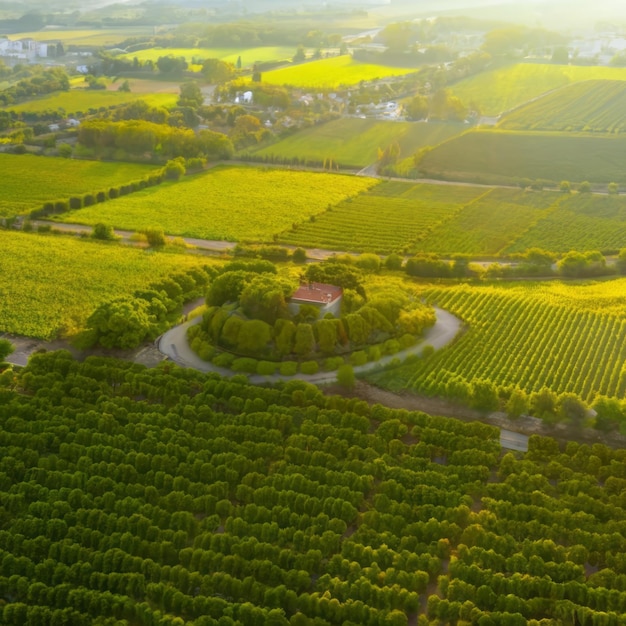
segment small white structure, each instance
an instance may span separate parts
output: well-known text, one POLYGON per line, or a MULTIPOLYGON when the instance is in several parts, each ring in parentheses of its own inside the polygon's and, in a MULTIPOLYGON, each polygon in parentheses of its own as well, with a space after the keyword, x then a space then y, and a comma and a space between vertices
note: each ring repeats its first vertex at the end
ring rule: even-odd
POLYGON ((251 104, 253 101, 253 92, 251 91, 247 91, 243 93, 242 98, 242 102, 245 104, 251 104))
POLYGON ((79 126, 80 125, 80 121, 76 119, 72 118, 68 118, 66 122, 66 123, 68 127, 72 127, 74 128, 79 126))
POLYGON ((320 316, 330 313, 336 317, 339 317, 343 292, 342 288, 337 286, 328 284, 311 282, 302 284, 291 297, 289 305, 289 309, 292 313, 297 314, 302 304, 307 304, 315 306, 320 309, 320 316))
POLYGON ((37 57, 47 57, 48 53, 48 44, 42 43, 29 38, 15 40, 11 40, 5 37, 0 37, 0 56, 6 56, 21 59, 33 59, 37 57))

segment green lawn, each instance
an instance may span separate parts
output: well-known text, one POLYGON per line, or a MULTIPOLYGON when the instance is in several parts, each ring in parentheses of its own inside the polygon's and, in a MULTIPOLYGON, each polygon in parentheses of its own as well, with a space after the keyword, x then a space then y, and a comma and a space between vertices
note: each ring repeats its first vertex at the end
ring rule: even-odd
POLYGON ((0 154, 0 167, 3 177, 0 199, 0 217, 10 217, 40 208, 44 202, 66 199, 72 196, 97 191, 144 178, 147 174, 154 170, 153 166, 125 163, 119 163, 66 159, 28 155, 18 155, 0 154))
POLYGON ((354 60, 349 54, 300 64, 263 73, 263 82, 280 85, 289 85, 297 87, 324 88, 334 88, 344 85, 355 85, 361 82, 393 76, 400 76, 416 72, 417 69, 392 67, 364 63, 354 60))
POLYGON ((364 167, 377 161, 379 149, 383 149, 393 142, 398 142, 401 149, 401 157, 407 157, 425 145, 436 145, 462 131, 464 127, 456 124, 430 123, 389 122, 370 119, 344 118, 323 124, 314 126, 292 135, 283 140, 255 151, 256 156, 277 157, 283 159, 297 158, 315 162, 330 161, 345 167, 364 167))
POLYGON ((239 241, 247 240, 272 241, 273 235, 303 221, 350 196, 355 196, 376 184, 375 179, 340 175, 247 167, 223 166, 201 174, 187 177, 176 183, 166 183, 102 204, 69 213, 59 219, 91 225, 101 222, 120 228, 135 230, 159 228, 172 235, 239 241))
POLYGON ((590 80, 626 80, 626 68, 587 66, 569 66, 542 64, 521 63, 503 67, 470 77, 450 86, 451 91, 467 104, 477 103, 485 115, 497 116, 547 92, 576 82, 590 80))
POLYGON ((468 180, 477 182, 514 183, 522 179, 541 179, 557 182, 562 180, 579 181, 587 180, 598 183, 619 182, 626 179, 626 138, 619 136, 596 136, 589 134, 574 134, 539 132, 520 132, 493 130, 474 130, 443 143, 424 156, 419 166, 422 175, 453 180, 468 180))

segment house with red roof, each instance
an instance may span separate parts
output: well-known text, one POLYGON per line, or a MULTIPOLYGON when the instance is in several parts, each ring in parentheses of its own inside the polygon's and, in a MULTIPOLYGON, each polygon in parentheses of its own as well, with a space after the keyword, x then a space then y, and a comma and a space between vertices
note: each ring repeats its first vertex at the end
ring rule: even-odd
POLYGON ((301 305, 304 304, 314 305, 320 309, 320 317, 322 317, 327 313, 332 313, 335 317, 339 317, 343 292, 342 288, 334 285, 314 282, 302 283, 292 296, 289 304, 289 308, 292 313, 297 314, 301 305))

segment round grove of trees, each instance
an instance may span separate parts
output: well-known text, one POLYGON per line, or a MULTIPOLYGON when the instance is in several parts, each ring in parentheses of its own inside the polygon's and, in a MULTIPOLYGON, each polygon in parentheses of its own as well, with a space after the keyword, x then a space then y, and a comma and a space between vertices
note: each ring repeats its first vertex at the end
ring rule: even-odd
POLYGON ((433 308, 410 297, 408 293, 397 289, 391 296, 368 295, 364 287, 362 271, 356 267, 332 261, 311 265, 305 270, 302 281, 334 285, 343 288, 341 315, 336 316, 313 304, 290 305, 290 299, 298 287, 296 280, 278 274, 277 267, 267 260, 250 261, 235 261, 225 266, 222 272, 211 281, 206 298, 208 308, 201 323, 188 329, 191 347, 205 360, 212 360, 217 365, 230 367, 236 357, 247 358, 251 363, 238 363, 260 373, 273 373, 278 363, 288 361, 296 362, 309 361, 308 367, 300 369, 305 373, 315 373, 319 366, 318 360, 325 359, 326 369, 335 369, 344 363, 343 357, 348 354, 352 365, 361 365, 368 361, 378 360, 384 354, 392 354, 415 343, 415 337, 436 321, 433 308), (260 372, 257 358, 265 361, 267 371, 260 372))

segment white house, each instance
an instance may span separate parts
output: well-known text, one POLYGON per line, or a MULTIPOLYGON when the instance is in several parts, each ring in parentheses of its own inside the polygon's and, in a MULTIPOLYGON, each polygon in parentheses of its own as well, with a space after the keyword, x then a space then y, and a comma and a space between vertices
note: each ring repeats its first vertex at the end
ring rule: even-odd
POLYGON ((306 304, 313 305, 320 309, 320 316, 330 313, 336 317, 340 317, 340 310, 343 293, 342 288, 337 286, 328 284, 311 282, 302 284, 291 297, 289 305, 289 309, 292 313, 297 314, 301 305, 306 304))

